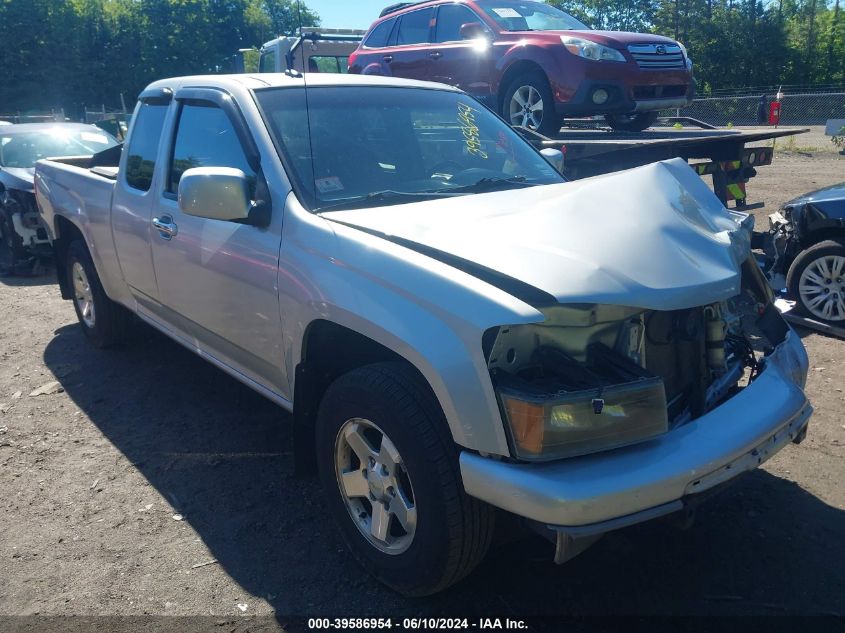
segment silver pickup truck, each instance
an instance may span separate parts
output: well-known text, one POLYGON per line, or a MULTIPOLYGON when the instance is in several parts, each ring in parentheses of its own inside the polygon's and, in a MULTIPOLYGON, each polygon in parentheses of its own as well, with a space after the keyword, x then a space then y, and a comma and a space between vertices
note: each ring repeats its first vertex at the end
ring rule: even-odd
POLYGON ((803 392, 809 360, 800 341, 773 306, 770 289, 750 253, 750 217, 727 210, 683 161, 670 161, 593 179, 566 182, 554 165, 559 153, 540 154, 505 123, 459 90, 440 85, 375 77, 289 74, 193 77, 159 80, 142 92, 122 155, 96 156, 91 167, 46 160, 36 165, 36 197, 56 255, 62 297, 72 300, 85 334, 98 347, 118 342, 135 315, 291 412, 297 469, 319 472, 329 509, 354 556, 381 581, 408 595, 439 592, 471 571, 490 545, 497 517, 514 516, 555 542, 555 562, 563 562, 608 531, 693 507, 695 502, 805 435, 812 409, 803 392))

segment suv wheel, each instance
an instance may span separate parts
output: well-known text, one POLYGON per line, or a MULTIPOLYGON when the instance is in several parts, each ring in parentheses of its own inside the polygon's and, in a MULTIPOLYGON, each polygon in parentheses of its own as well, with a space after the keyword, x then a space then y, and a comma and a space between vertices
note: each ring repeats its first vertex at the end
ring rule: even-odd
POLYGON ((554 100, 548 80, 541 72, 535 71, 520 76, 511 82, 505 92, 502 102, 502 116, 510 125, 524 127, 538 132, 546 136, 550 136, 558 133, 563 119, 556 113, 554 100))
POLYGON ((658 117, 658 112, 648 112, 644 113, 619 115, 606 115, 605 118, 607 122, 612 129, 621 131, 638 132, 645 130, 655 123, 658 117))
POLYGON ((406 595, 420 596, 438 592, 466 576, 485 555, 492 535, 494 512, 491 507, 465 494, 462 485, 455 446, 437 401, 413 370, 403 362, 368 364, 339 377, 328 389, 319 407, 316 432, 318 469, 330 511, 355 559, 381 582, 406 595))
POLYGON ((826 240, 807 249, 796 258, 790 267, 787 277, 787 286, 790 297, 796 300, 801 310, 810 317, 834 326, 842 326, 845 322, 845 245, 838 241, 826 240))

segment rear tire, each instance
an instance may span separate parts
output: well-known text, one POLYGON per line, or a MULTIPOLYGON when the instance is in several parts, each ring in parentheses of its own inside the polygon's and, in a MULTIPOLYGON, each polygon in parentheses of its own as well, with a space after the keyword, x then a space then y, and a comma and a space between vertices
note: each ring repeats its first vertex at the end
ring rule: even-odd
POLYGON ((363 366, 342 376, 329 386, 318 410, 316 444, 319 473, 330 510, 353 557, 378 580, 406 596, 422 596, 439 592, 467 575, 486 554, 493 532, 494 508, 464 493, 458 463, 458 454, 440 407, 430 390, 412 368, 400 361, 363 366))
POLYGON ((97 348, 105 348, 121 342, 125 339, 131 323, 132 315, 127 309, 108 298, 100 281, 88 250, 83 241, 77 240, 68 245, 66 265, 66 272, 75 310, 84 334, 97 348))
POLYGON ((825 240, 814 245, 799 254, 790 266, 787 276, 787 286, 789 297, 797 301, 797 306, 805 315, 833 326, 842 327, 845 322, 845 243, 833 240, 825 240))
POLYGON ((27 258, 27 253, 23 246, 23 241, 14 228, 10 212, 3 208, 0 208, 0 274, 15 275, 18 264, 27 258))
POLYGON ((521 126, 538 132, 546 136, 556 135, 560 130, 563 118, 555 112, 555 104, 549 81, 541 71, 531 71, 519 76, 510 83, 506 89, 502 100, 501 113, 506 122, 513 126, 521 126))
POLYGON ((637 132, 643 131, 652 126, 658 118, 658 112, 647 112, 645 113, 622 115, 605 115, 605 120, 612 129, 620 131, 637 132))

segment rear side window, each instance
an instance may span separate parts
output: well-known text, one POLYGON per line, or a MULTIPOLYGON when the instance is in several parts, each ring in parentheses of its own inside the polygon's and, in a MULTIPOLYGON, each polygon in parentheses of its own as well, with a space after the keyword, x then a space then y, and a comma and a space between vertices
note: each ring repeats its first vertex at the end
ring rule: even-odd
POLYGON ((154 172, 156 158, 168 105, 142 102, 137 110, 133 130, 127 150, 127 158, 125 174, 127 184, 134 189, 146 192, 150 189, 154 172))
POLYGON ((470 10, 463 6, 455 4, 440 5, 437 15, 435 42, 446 42, 461 41, 460 29, 463 24, 472 23, 477 23, 481 24, 481 20, 470 10))
POLYGON ((367 37, 363 45, 368 48, 381 48, 387 46, 388 41, 394 25, 397 20, 394 18, 380 23, 374 28, 367 37))
POLYGON ((400 16, 397 40, 397 45, 406 45, 422 43, 427 43, 429 40, 431 21, 433 19, 434 9, 430 8, 411 12, 400 16))
POLYGON ((171 161, 169 182, 167 191, 173 194, 177 193, 179 180, 186 169, 207 166, 240 168, 254 184, 256 174, 249 165, 239 139, 227 115, 215 105, 205 102, 187 102, 182 105, 171 161))

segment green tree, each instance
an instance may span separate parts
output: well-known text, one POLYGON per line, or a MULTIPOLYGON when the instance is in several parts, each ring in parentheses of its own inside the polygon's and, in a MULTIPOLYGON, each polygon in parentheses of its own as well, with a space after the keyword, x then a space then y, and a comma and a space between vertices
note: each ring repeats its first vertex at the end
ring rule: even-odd
MULTIPOLYGON (((0 0, 0 66, 4 71, 4 80, 0 86, 0 114, 62 106, 72 114, 79 114, 82 105, 120 107, 122 93, 130 108, 141 89, 153 80, 173 76, 232 71, 234 55, 238 49, 260 45, 278 34, 294 32, 299 24, 300 6, 294 0, 0 0)), ((303 2, 301 8, 303 26, 319 26, 319 16, 303 2)))
POLYGON ((263 3, 264 9, 270 20, 270 26, 274 37, 284 35, 291 35, 297 32, 300 25, 304 27, 311 26, 320 26, 321 22, 319 16, 302 3, 295 0, 265 0, 263 3))

